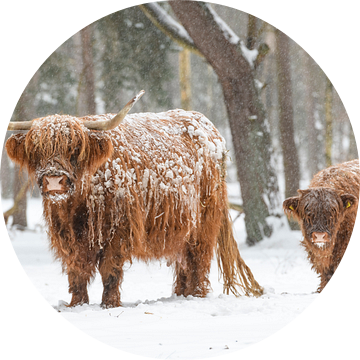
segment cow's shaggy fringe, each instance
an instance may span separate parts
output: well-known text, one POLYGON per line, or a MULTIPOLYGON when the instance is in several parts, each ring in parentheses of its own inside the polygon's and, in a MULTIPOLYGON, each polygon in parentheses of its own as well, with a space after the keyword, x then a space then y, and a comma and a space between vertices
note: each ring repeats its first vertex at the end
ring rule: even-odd
POLYGON ((164 258, 174 270, 174 294, 204 297, 210 289, 209 274, 212 258, 216 252, 219 269, 219 276, 223 276, 225 293, 260 296, 263 291, 240 256, 232 231, 229 215, 225 175, 226 152, 224 140, 209 120, 199 113, 176 110, 165 113, 128 115, 125 122, 112 131, 90 131, 83 126, 81 122, 109 118, 112 114, 79 118, 56 115, 36 120, 27 135, 14 135, 6 144, 9 157, 28 168, 29 174, 35 176, 41 188, 43 173, 50 177, 53 172, 67 175, 70 184, 68 193, 57 196, 45 195, 43 199, 44 207, 44 217, 47 223, 51 247, 55 255, 62 263, 63 270, 69 277, 69 292, 74 294, 70 306, 89 301, 86 288, 98 268, 104 284, 103 306, 120 306, 119 286, 123 278, 123 264, 137 259, 147 262, 164 258))

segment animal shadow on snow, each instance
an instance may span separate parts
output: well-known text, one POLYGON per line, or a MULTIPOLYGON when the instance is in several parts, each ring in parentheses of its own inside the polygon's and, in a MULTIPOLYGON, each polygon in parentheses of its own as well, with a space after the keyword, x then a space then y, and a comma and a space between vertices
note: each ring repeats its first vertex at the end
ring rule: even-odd
MULTIPOLYGON (((186 297, 182 295, 178 296, 174 294, 169 297, 164 297, 154 300, 143 300, 145 301, 138 300, 135 302, 122 302, 122 305, 116 309, 136 308, 140 305, 157 305, 165 303, 181 303, 189 301, 200 300, 204 300, 204 298, 197 298, 190 295, 186 297)), ((88 304, 78 305, 73 307, 69 307, 67 302, 59 299, 58 305, 53 305, 53 308, 58 312, 68 312, 79 313, 85 311, 107 311, 115 309, 113 308, 107 309, 100 306, 100 304, 92 303, 94 304, 88 304)))

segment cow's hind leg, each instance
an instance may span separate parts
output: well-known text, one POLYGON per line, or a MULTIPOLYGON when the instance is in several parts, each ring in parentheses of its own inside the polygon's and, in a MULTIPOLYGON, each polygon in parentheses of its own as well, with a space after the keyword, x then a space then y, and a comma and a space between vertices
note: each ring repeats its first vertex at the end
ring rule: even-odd
POLYGON ((119 256, 109 256, 110 254, 106 254, 100 259, 99 266, 99 271, 101 275, 103 284, 103 288, 102 301, 101 306, 104 308, 112 308, 121 306, 120 295, 119 288, 123 279, 123 259, 119 256))
POLYGON ((186 286, 186 282, 187 276, 185 271, 184 270, 184 269, 180 263, 176 262, 175 267, 175 276, 174 289, 174 293, 179 296, 183 295, 186 296, 185 294, 186 286))

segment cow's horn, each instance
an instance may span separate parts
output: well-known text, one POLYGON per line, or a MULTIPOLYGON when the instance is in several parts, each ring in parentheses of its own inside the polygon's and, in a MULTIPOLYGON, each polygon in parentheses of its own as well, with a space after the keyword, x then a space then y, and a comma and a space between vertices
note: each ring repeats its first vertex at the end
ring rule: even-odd
POLYGON ((30 130, 31 126, 32 126, 33 120, 29 121, 24 121, 10 122, 7 129, 8 131, 23 130, 30 130))
POLYGON ((121 111, 115 116, 111 119, 107 120, 93 121, 86 121, 83 123, 86 128, 93 130, 109 130, 113 129, 119 125, 122 122, 126 115, 137 101, 138 101, 145 92, 144 90, 141 90, 133 99, 129 101, 121 111))

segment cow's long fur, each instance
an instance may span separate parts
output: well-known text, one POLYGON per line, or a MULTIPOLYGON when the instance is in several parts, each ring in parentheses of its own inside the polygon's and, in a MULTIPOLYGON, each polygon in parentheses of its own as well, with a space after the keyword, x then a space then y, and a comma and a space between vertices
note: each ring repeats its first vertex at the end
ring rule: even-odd
POLYGON ((355 222, 357 211, 360 186, 360 175, 359 160, 353 160, 339 165, 335 165, 321 171, 314 176, 307 190, 298 190, 299 196, 290 198, 285 200, 283 205, 285 213, 290 217, 292 216, 298 221, 301 226, 303 237, 302 244, 307 251, 308 257, 313 269, 320 275, 320 285, 317 292, 321 292, 330 279, 337 268, 345 252, 351 236, 355 222), (326 243, 318 244, 312 241, 312 232, 320 232, 326 234, 330 241, 326 243))
POLYGON ((228 212, 225 162, 226 153, 224 140, 208 119, 199 113, 175 110, 155 115, 151 113, 128 115, 119 127, 111 131, 90 131, 83 126, 83 121, 93 121, 111 118, 114 114, 78 118, 62 115, 55 115, 37 119, 28 133, 13 135, 5 146, 11 159, 28 169, 29 174, 34 176, 42 190, 42 175, 50 172, 64 174, 69 179, 68 190, 65 194, 43 195, 44 213, 52 250, 61 263, 69 281, 69 291, 72 295, 70 306, 88 302, 87 285, 94 276, 97 268, 101 274, 104 286, 102 305, 108 307, 120 305, 119 285, 123 279, 123 263, 138 259, 147 262, 152 260, 165 258, 174 269, 174 292, 178 295, 206 296, 210 288, 208 277, 212 257, 216 251, 221 274, 224 279, 224 289, 225 293, 260 295, 263 291, 240 256, 233 236, 228 212))

